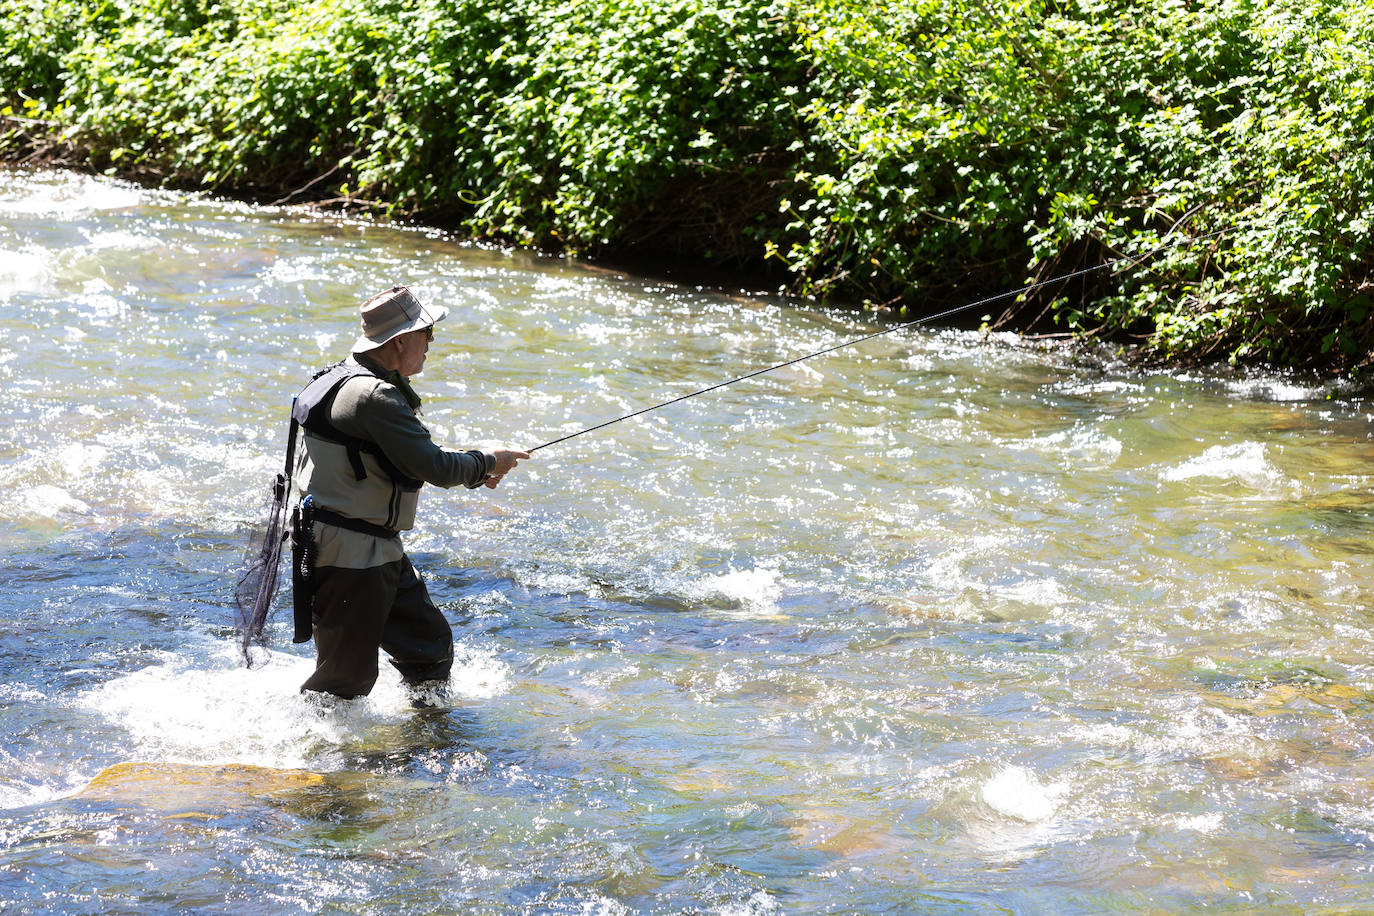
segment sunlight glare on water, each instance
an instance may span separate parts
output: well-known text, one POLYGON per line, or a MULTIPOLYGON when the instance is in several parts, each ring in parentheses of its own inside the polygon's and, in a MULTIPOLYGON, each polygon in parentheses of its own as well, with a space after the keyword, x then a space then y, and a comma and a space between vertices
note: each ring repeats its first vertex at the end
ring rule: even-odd
POLYGON ((874 318, 767 297, 707 291, 449 240, 440 233, 162 192, 72 174, 0 172, 0 489, 0 910, 20 912, 497 913, 1054 913, 1350 910, 1374 900, 1371 712, 1370 409, 1360 391, 1277 376, 1137 371, 1011 336, 918 329, 865 342, 542 450, 495 491, 427 491, 407 546, 456 632, 454 681, 419 706, 388 667, 371 697, 335 702, 299 694, 313 650, 291 644, 285 595, 261 666, 245 669, 235 653, 231 589, 284 448, 288 403, 312 370, 342 357, 356 335, 358 302, 397 282, 450 309, 419 379, 426 424, 449 445, 540 445, 607 419, 877 330, 874 318))

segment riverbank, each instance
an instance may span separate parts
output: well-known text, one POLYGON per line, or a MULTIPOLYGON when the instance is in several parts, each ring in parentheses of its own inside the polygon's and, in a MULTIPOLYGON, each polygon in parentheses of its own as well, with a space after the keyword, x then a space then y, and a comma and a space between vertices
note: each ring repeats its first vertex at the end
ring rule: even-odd
POLYGON ((1363 3, 1213 4, 1203 11, 1153 0, 1069 5, 1029 0, 1002 10, 951 3, 725 0, 593 0, 568 6, 548 0, 432 0, 403 4, 339 0, 233 0, 213 5, 135 2, 91 8, 70 0, 0 0, 1 155, 14 162, 50 144, 69 166, 263 201, 352 208, 451 228, 470 237, 618 263, 667 264, 692 274, 750 275, 793 294, 919 315, 1170 245, 1142 269, 1096 272, 989 311, 989 325, 1137 342, 1149 360, 1257 362, 1335 375, 1364 372, 1374 356, 1373 150, 1368 142, 1374 86, 1374 12, 1363 3))

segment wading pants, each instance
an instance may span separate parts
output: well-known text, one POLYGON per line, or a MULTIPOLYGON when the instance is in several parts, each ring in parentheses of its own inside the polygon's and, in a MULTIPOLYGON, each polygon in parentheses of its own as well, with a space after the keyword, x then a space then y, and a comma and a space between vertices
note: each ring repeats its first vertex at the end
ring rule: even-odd
POLYGON ((313 572, 314 592, 312 614, 318 666, 300 689, 327 692, 346 699, 369 694, 378 676, 378 648, 385 650, 407 684, 448 678, 453 661, 452 629, 431 600, 426 587, 407 556, 396 562, 364 569, 319 566, 313 572))

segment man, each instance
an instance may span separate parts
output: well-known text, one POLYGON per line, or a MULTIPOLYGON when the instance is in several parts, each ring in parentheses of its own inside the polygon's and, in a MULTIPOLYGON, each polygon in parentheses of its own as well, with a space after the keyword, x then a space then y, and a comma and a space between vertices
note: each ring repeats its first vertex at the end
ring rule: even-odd
POLYGON ((298 616, 296 642, 315 637, 317 668, 301 689, 350 698, 369 694, 378 676, 378 648, 384 649, 408 685, 448 678, 453 660, 452 632, 406 554, 398 533, 413 527, 421 485, 494 487, 530 453, 517 450, 452 452, 438 447, 418 417, 419 400, 408 380, 422 371, 435 324, 447 317, 447 308, 423 306, 405 287, 395 287, 368 300, 361 306, 362 332, 348 360, 320 372, 298 397, 292 415, 305 430, 304 447, 294 479, 303 496, 301 535, 307 550, 309 622, 298 616))

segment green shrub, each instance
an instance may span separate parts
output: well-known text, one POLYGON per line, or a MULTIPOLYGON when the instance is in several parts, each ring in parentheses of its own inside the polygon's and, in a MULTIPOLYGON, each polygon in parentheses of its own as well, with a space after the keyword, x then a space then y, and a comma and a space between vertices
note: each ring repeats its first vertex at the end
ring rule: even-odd
POLYGON ((553 242, 575 249, 602 250, 649 242, 661 248, 687 248, 694 257, 756 261, 763 242, 759 224, 777 223, 775 185, 787 173, 785 152, 800 126, 785 89, 802 77, 783 8, 756 0, 602 0, 569 4, 547 3, 530 10, 530 27, 536 38, 516 62, 523 78, 500 101, 488 141, 500 173, 472 218, 473 229, 542 244, 553 242))
POLYGON ((1142 265, 1055 284, 991 312, 993 322, 1139 340, 1154 358, 1270 361, 1342 372, 1370 362, 1374 153, 1374 8, 1358 0, 1188 3, 1176 0, 740 0, 105 0, 0 0, 0 151, 30 150, 36 134, 73 143, 96 169, 272 200, 333 201, 461 227, 472 235, 593 255, 637 254, 770 270, 794 293, 906 307, 909 316, 1166 246, 1142 265))

